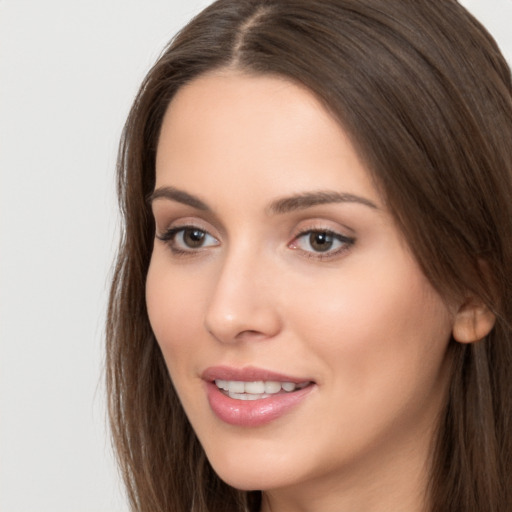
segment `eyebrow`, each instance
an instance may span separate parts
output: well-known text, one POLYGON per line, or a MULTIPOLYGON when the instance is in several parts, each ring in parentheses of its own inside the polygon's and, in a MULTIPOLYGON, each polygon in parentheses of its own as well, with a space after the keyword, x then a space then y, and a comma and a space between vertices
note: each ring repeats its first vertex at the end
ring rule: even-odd
POLYGON ((348 193, 342 193, 331 191, 316 191, 303 193, 273 201, 268 208, 269 213, 274 214, 281 214, 288 213, 293 211, 306 209, 314 206, 335 203, 357 203, 374 209, 378 209, 377 205, 371 201, 363 197, 348 193))
POLYGON ((211 211, 208 205, 197 197, 174 187, 168 186, 156 189, 148 196, 148 202, 151 206, 154 200, 163 198, 181 203, 203 211, 211 211))
MULTIPOLYGON (((303 210, 314 206, 335 203, 357 203, 374 209, 378 209, 377 205, 371 201, 363 197, 348 193, 342 193, 331 191, 315 191, 302 193, 272 201, 267 208, 267 213, 276 215, 283 214, 299 210, 303 210)), ((163 198, 181 203, 203 211, 211 211, 211 208, 203 201, 197 197, 184 191, 171 186, 157 188, 148 198, 150 206, 154 200, 163 198)))

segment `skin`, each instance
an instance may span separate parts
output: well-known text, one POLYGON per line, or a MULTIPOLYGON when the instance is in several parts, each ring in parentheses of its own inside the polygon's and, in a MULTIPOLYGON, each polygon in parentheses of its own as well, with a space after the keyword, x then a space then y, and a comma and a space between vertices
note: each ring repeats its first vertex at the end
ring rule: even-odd
POLYGON ((150 322, 185 410, 218 476, 239 489, 263 489, 263 511, 412 512, 425 510, 425 493, 433 432, 445 398, 449 374, 448 343, 459 314, 457 307, 448 306, 425 278, 345 132, 309 91, 283 79, 269 76, 249 76, 229 69, 200 77, 178 91, 164 118, 157 154, 155 191, 171 186, 199 199, 209 210, 156 194, 152 204, 157 233, 147 280, 147 303, 150 322), (279 419, 255 428, 227 425, 210 408, 201 374, 207 368, 218 364, 242 368, 249 365, 314 381, 313 389, 301 403, 279 419), (331 202, 283 212, 271 211, 270 203, 289 196, 320 191, 352 194, 363 201, 331 202), (191 225, 205 232, 204 245, 191 249, 179 232, 170 240, 160 240, 167 230, 191 225), (321 253, 310 244, 309 231, 332 231, 340 236, 329 250, 321 253))

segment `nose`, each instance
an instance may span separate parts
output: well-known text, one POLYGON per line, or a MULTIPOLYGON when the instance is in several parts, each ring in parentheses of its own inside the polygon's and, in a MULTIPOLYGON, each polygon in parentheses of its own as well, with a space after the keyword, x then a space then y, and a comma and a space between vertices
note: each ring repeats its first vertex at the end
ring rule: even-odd
POLYGON ((210 334, 220 342, 225 343, 233 343, 245 340, 252 341, 269 339, 277 335, 281 329, 281 317, 278 305, 277 281, 271 265, 259 258, 249 256, 245 253, 229 255, 224 261, 215 283, 205 315, 205 327, 210 334))

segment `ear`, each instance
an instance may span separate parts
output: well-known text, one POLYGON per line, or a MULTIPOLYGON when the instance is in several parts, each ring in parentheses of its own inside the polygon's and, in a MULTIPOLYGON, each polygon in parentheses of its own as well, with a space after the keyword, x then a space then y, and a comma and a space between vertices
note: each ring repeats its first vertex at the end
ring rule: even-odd
POLYGON ((494 314, 478 297, 468 297, 460 307, 456 314, 452 332, 454 339, 461 343, 471 343, 479 341, 489 334, 494 326, 496 318, 494 314))

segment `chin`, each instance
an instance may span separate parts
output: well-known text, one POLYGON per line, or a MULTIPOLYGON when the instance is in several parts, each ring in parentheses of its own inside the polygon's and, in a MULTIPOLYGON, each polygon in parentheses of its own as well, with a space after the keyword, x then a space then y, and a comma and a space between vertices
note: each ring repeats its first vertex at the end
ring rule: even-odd
POLYGON ((289 481, 285 482, 280 479, 275 473, 269 474, 266 468, 261 468, 249 470, 241 472, 225 471, 223 470, 219 471, 214 467, 215 471, 221 479, 230 486, 242 491, 269 490, 275 488, 281 488, 294 483, 289 481))
POLYGON ((272 457, 267 453, 259 451, 258 456, 251 456, 250 451, 240 450, 235 450, 230 453, 216 454, 211 456, 207 453, 210 463, 217 474, 225 483, 237 489, 245 491, 262 490, 267 490, 292 485, 295 481, 300 479, 300 476, 292 469, 297 468, 297 463, 290 461, 283 460, 283 456, 276 457, 272 457))

